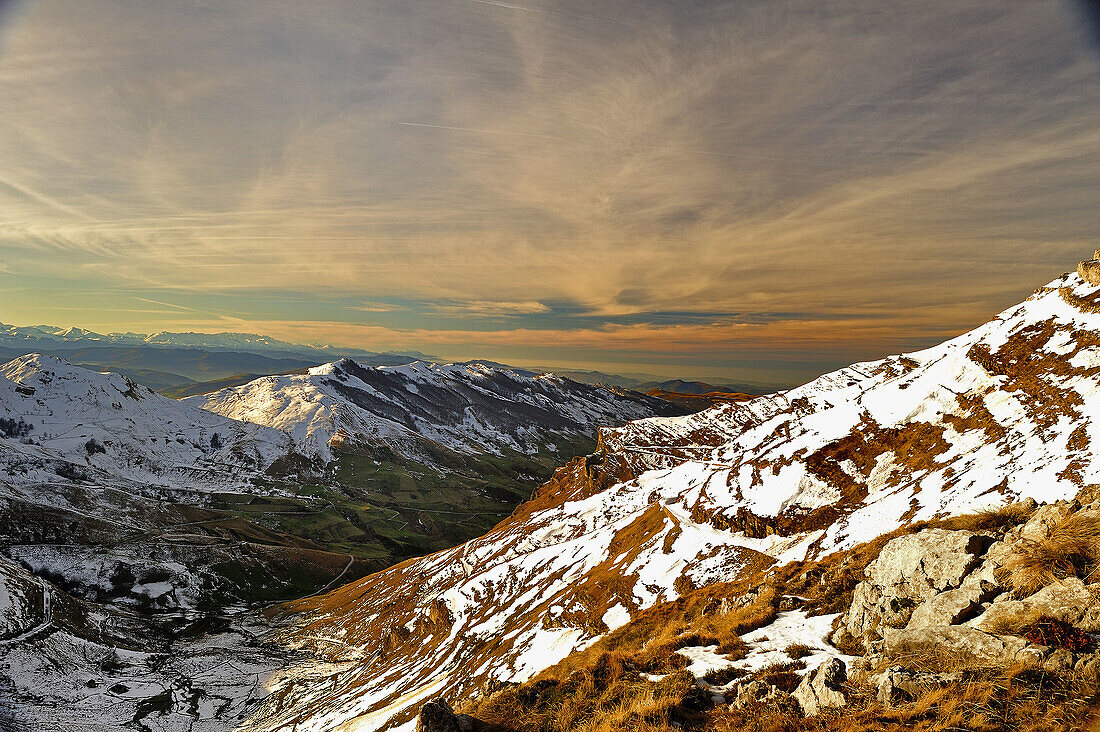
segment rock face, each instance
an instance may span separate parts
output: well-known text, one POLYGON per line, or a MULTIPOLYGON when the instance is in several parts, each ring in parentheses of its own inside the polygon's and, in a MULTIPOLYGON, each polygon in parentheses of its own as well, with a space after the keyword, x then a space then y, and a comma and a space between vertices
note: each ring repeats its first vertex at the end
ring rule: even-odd
POLYGON ((842 688, 847 679, 846 664, 838 658, 833 657, 805 676, 792 695, 798 702, 806 716, 815 716, 825 709, 843 706, 847 702, 842 688))
POLYGON ((1100 588, 1094 585, 1085 585, 1079 578, 1066 578, 1037 592, 1022 600, 1003 599, 993 603, 982 616, 976 626, 988 631, 1003 631, 1010 628, 1020 628, 1044 615, 1052 617, 1078 627, 1086 632, 1097 632, 1100 628, 1100 588))
POLYGON ((427 703, 421 708, 416 721, 415 732, 473 732, 473 720, 467 715, 457 715, 445 699, 440 697, 427 703))
POLYGON ((877 689, 878 699, 884 706, 889 707, 913 701, 929 691, 961 678, 959 674, 939 674, 914 671, 902 666, 893 666, 870 678, 877 689))
POLYGON ((885 651, 887 656, 894 659, 912 657, 935 661, 939 659, 949 663, 956 663, 971 667, 1003 667, 1018 662, 1037 663, 1039 655, 1024 651, 1028 644, 1025 639, 1012 636, 999 636, 970 627, 955 626, 912 629, 884 629, 885 651))
POLYGON ((925 606, 925 602, 946 591, 958 588, 966 575, 980 563, 980 555, 989 543, 987 538, 971 532, 930 529, 894 539, 883 548, 878 558, 866 567, 866 580, 858 585, 854 593, 852 604, 842 620, 841 636, 864 644, 878 639, 884 627, 900 628, 906 626, 919 607, 922 613, 917 617, 939 620, 964 614, 980 599, 981 592, 966 591, 925 606))

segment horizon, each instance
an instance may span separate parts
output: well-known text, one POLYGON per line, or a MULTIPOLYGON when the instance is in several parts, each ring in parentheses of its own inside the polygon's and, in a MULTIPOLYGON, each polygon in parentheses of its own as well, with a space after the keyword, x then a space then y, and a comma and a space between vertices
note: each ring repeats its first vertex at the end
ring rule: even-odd
POLYGON ((847 364, 925 348, 977 326, 1082 259, 1100 242, 1094 192, 1100 187, 1100 93, 1095 3, 1067 0, 920 4, 716 2, 435 2, 317 3, 303 9, 258 2, 222 7, 0 0, 0 116, 0 321, 68 324, 98 332, 251 332, 287 341, 505 363, 738 382, 800 383, 847 364))

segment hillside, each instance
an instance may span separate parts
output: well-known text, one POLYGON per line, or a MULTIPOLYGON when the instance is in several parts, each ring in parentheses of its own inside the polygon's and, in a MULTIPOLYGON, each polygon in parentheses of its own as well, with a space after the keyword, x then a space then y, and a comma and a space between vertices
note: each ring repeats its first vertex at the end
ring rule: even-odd
POLYGON ((0 456, 11 480, 25 483, 83 474, 101 480, 111 479, 165 486, 209 487, 223 489, 250 481, 290 448, 289 439, 277 430, 233 420, 166 398, 119 374, 99 373, 75 366, 54 357, 31 353, 0 366, 0 437, 0 456))
POLYGON ((923 522, 1000 506, 1019 500, 1064 501, 1096 491, 1099 467, 1091 457, 1100 400, 1100 289, 1071 274, 1057 279, 984 325, 931 349, 847 367, 792 390, 683 417, 645 419, 602 432, 598 454, 572 462, 508 519, 478 540, 377 573, 323 597, 299 603, 284 642, 321 654, 318 664, 290 670, 255 721, 255 728, 333 729, 353 720, 360 731, 411 723, 419 704, 431 697, 465 698, 486 682, 522 682, 660 603, 708 586, 749 577, 764 567, 824 557, 923 522))
POLYGON ((289 431, 300 454, 331 462, 334 448, 358 446, 388 450, 401 456, 431 462, 440 450, 460 454, 556 451, 557 443, 589 436, 600 425, 622 422, 651 414, 674 414, 680 411, 666 402, 639 394, 582 384, 548 374, 538 375, 475 363, 438 365, 418 361, 404 366, 368 368, 347 359, 308 370, 306 374, 262 378, 241 386, 183 401, 225 416, 289 431))

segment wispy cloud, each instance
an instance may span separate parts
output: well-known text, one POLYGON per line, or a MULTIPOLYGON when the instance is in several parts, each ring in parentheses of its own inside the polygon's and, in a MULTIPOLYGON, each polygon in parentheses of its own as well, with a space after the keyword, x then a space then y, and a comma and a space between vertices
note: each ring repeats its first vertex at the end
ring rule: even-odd
MULTIPOLYGON (((357 326, 389 328, 411 347, 459 346, 478 323, 502 318, 501 338, 548 349, 555 330, 595 349, 631 340, 655 353, 689 347, 678 334, 688 333, 731 354, 757 343, 782 348, 768 333, 787 333, 808 355, 856 346, 844 313, 875 315, 880 351, 973 325, 1073 263, 1100 238, 1094 195, 1100 183, 1100 87, 1093 38, 1058 0, 939 0, 911 4, 790 2, 514 2, 320 2, 301 7, 252 3, 197 7, 190 4, 67 3, 39 0, 11 22, 0 67, 0 258, 7 273, 76 290, 113 290, 101 306, 118 309, 138 289, 151 304, 196 311, 196 328, 234 322, 290 322, 307 313, 320 333, 350 315, 357 326), (772 323, 763 331, 690 323, 706 332, 636 325, 668 312, 750 314, 798 312, 816 316, 812 335, 772 323), (205 311, 195 293, 240 297, 205 311), (593 320, 560 319, 559 302, 570 303, 593 320), (272 296, 293 289, 294 302, 272 296)), ((17 303, 29 319, 57 295, 43 289, 17 303)))

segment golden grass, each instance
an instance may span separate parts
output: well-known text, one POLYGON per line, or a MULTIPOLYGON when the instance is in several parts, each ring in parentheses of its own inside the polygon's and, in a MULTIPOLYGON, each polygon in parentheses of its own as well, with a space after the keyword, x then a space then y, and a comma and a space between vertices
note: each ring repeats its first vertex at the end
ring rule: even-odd
POLYGON ((1100 511, 1081 511, 1070 515, 1052 527, 1046 537, 1035 540, 1023 540, 1005 566, 1014 594, 1019 597, 1026 597, 1051 584, 1069 577, 1077 577, 1088 583, 1100 581, 1100 511))
MULTIPOLYGON (((616 732, 620 730, 661 731, 765 732, 827 730, 901 731, 908 730, 1054 731, 1080 729, 1089 712, 1089 697, 1097 691, 1076 677, 1023 669, 981 670, 968 667, 964 659, 942 654, 904 660, 905 666, 934 672, 959 671, 961 681, 927 691, 912 702, 888 709, 879 703, 874 690, 861 677, 846 684, 847 706, 810 719, 783 704, 737 706, 713 703, 683 668, 687 661, 675 651, 686 646, 715 645, 735 659, 748 651, 740 636, 772 621, 785 594, 803 596, 802 607, 812 613, 835 612, 846 606, 867 565, 890 539, 928 527, 1000 532, 1027 520, 1034 507, 1024 503, 963 517, 917 524, 815 562, 795 563, 736 582, 693 589, 678 599, 649 608, 584 651, 572 655, 526 684, 507 687, 464 705, 461 710, 484 722, 484 728, 512 732, 616 732)), ((750 676, 791 692, 800 680, 801 657, 810 649, 793 644, 786 651, 793 661, 756 672, 750 676)), ((1079 519, 1058 525, 1051 534, 1064 542, 1090 536, 1097 525, 1079 519)), ((716 686, 745 674, 735 669, 710 675, 706 680, 716 686)))

